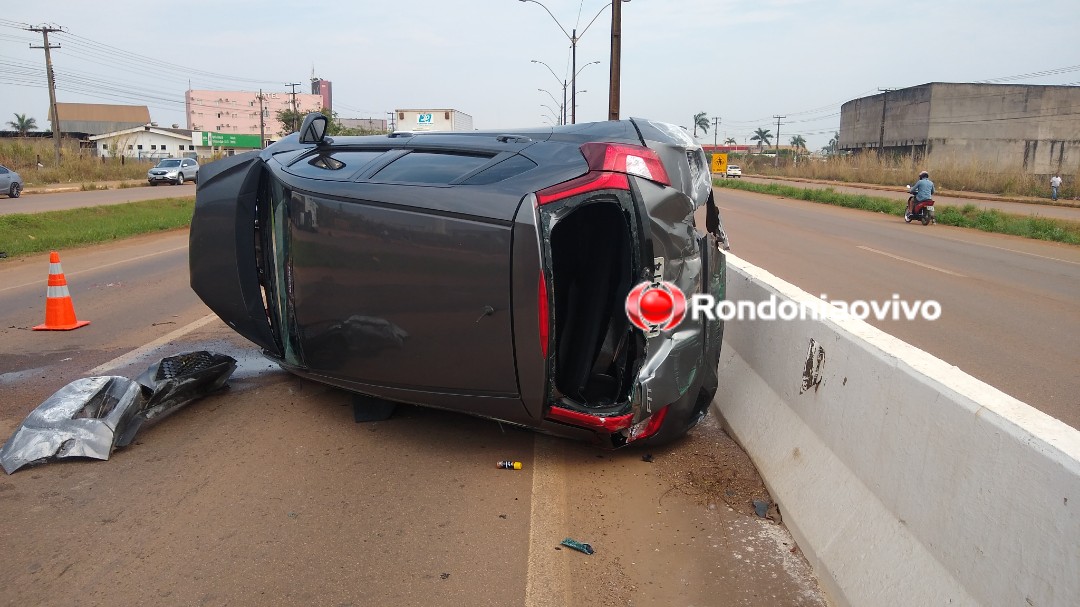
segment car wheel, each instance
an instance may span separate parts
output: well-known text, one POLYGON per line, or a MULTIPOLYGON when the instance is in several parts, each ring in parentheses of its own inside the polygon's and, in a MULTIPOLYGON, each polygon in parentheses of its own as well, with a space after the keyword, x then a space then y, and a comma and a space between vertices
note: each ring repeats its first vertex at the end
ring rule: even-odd
POLYGON ((21 184, 17 183, 12 183, 9 190, 9 198, 19 198, 21 194, 22 188, 21 184))
POLYGON ((175 183, 177 185, 183 185, 185 182, 185 178, 183 174, 179 174, 175 183))

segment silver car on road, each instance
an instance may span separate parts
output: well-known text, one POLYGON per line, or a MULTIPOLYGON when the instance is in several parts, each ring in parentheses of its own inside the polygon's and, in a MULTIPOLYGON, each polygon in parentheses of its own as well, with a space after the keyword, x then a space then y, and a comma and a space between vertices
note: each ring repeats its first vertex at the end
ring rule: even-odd
POLYGON ((164 181, 176 185, 182 185, 187 181, 196 182, 199 169, 198 162, 190 158, 168 158, 162 160, 148 171, 147 179, 151 186, 155 186, 164 181))
POLYGON ((17 198, 20 196, 24 186, 23 180, 18 173, 0 164, 0 193, 6 194, 9 198, 17 198))

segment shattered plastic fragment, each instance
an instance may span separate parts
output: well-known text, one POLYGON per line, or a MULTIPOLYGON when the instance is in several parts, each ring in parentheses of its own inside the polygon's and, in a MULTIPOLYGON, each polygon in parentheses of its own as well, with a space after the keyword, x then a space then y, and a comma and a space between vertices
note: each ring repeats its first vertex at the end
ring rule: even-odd
POLYGON ((168 357, 151 366, 137 381, 118 376, 103 376, 78 379, 60 389, 31 412, 0 450, 0 464, 9 475, 24 466, 71 457, 86 457, 107 460, 115 449, 130 444, 136 432, 145 424, 156 421, 198 398, 221 387, 235 369, 236 361, 230 357, 203 351, 168 357))
POLYGON ((570 538, 566 538, 561 543, 561 545, 569 547, 588 555, 594 554, 594 550, 590 544, 579 542, 570 538))

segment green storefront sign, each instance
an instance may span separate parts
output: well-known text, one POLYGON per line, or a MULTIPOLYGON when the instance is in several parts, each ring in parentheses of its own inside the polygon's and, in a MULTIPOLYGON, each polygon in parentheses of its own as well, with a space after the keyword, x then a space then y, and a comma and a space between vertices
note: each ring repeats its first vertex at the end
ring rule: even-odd
POLYGON ((206 146, 240 148, 262 148, 260 135, 235 134, 229 134, 213 132, 201 132, 202 140, 201 145, 206 146))

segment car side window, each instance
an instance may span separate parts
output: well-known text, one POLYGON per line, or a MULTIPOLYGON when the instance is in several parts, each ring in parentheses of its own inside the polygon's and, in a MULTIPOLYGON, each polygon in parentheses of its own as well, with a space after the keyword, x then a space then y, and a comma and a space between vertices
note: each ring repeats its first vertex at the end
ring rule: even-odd
POLYGON ((491 156, 483 155, 428 152, 414 152, 405 155, 388 165, 373 176, 372 181, 438 184, 447 184, 490 162, 491 156))
POLYGON ((3 167, 0 167, 0 174, 5 174, 9 173, 9 170, 3 167))

